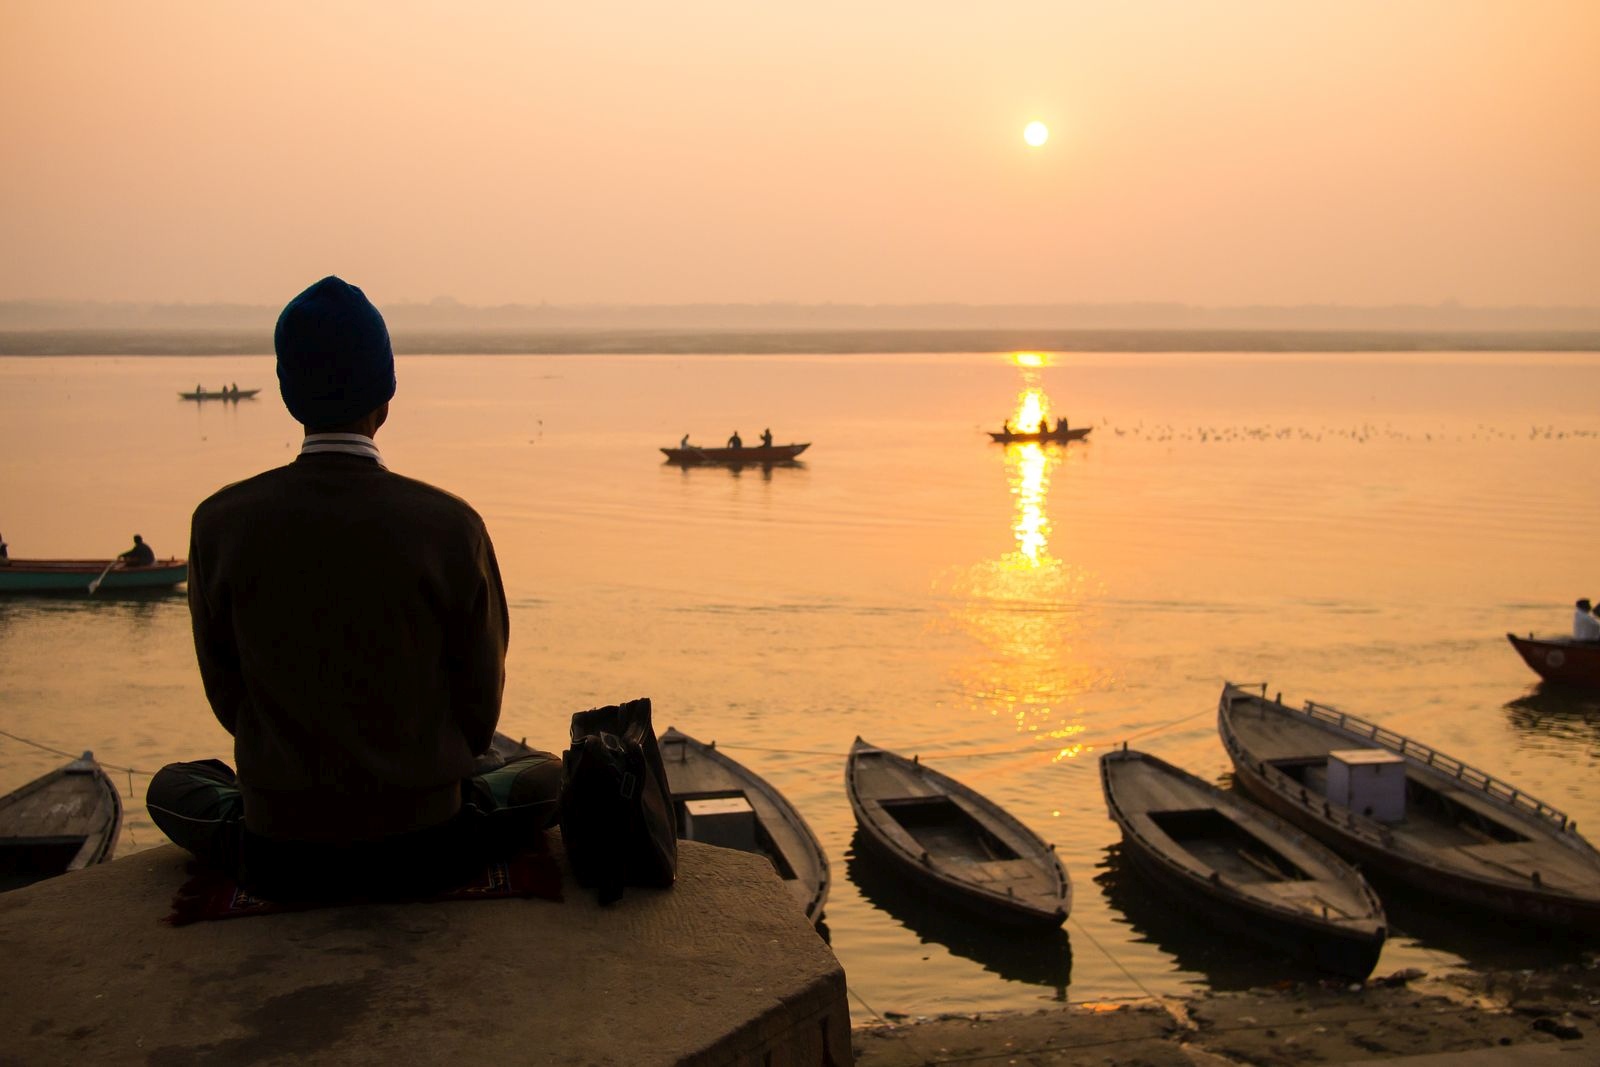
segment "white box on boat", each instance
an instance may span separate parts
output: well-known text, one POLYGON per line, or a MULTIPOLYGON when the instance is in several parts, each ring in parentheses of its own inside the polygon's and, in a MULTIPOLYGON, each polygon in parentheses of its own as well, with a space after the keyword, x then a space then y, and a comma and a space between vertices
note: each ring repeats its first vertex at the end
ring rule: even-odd
POLYGON ((717 846, 747 851, 756 851, 756 819, 752 808, 745 796, 689 800, 685 802, 684 832, 688 839, 717 846))
POLYGON ((1385 823, 1399 822, 1405 818, 1405 759, 1401 756, 1385 749, 1363 749, 1330 751, 1327 767, 1327 794, 1330 801, 1385 823))

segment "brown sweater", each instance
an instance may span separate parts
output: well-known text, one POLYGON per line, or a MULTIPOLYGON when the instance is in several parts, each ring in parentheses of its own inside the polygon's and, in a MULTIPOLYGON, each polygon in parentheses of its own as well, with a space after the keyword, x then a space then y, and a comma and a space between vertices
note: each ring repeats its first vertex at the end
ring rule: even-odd
POLYGON ((193 517, 188 584, 194 639, 206 695, 219 721, 232 734, 248 829, 279 840, 342 842, 372 840, 441 823, 460 810, 460 784, 489 745, 500 711, 509 623, 497 561, 482 519, 463 501, 434 487, 389 472, 367 457, 329 453, 301 456, 296 462, 224 488, 200 504, 193 517))

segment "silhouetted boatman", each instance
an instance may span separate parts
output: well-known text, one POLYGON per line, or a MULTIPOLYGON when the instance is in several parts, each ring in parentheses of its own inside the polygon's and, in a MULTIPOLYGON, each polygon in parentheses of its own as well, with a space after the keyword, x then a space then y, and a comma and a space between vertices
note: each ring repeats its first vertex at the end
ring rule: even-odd
POLYGON ((728 440, 726 447, 734 449, 739 449, 743 447, 741 438, 735 430, 728 440))
POLYGON ((146 802, 155 824, 175 842, 267 899, 428 893, 482 872, 486 860, 531 843, 555 815, 561 764, 542 752, 478 774, 476 758, 489 750, 501 708, 509 619, 495 553, 482 519, 464 500, 388 470, 374 442, 396 388, 392 348, 382 316, 358 288, 330 276, 294 297, 276 323, 275 344, 282 399, 307 432, 296 461, 223 488, 200 504, 193 515, 188 584, 193 635, 205 694, 217 719, 233 735, 238 774, 216 759, 168 765, 153 777, 146 802))
POLYGON ((1573 639, 1581 641, 1600 641, 1600 621, 1592 614, 1590 601, 1586 598, 1581 598, 1576 601, 1573 623, 1573 639))
POLYGON ((772 448, 773 437, 769 428, 763 430, 760 436, 763 448, 772 448))
POLYGON ((145 543, 140 535, 136 534, 133 537, 133 547, 119 555, 118 559, 122 565, 130 567, 147 566, 152 565, 155 561, 155 555, 152 549, 145 543))

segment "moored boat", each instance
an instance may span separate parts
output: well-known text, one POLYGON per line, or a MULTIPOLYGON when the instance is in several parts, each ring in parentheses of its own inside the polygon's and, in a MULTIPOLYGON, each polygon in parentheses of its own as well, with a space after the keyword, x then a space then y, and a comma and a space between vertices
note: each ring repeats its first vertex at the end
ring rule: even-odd
POLYGON ((857 827, 844 858, 844 875, 859 893, 863 902, 901 925, 921 943, 935 942, 956 956, 969 960, 1008 981, 1048 987, 1056 990, 1056 999, 1064 1002, 1072 971, 1072 947, 1065 928, 1032 927, 1022 936, 1009 936, 1017 931, 974 920, 964 909, 950 907, 943 898, 930 895, 901 877, 898 870, 878 860, 864 842, 864 831, 857 827))
POLYGON ((122 807, 117 788, 88 751, 79 758, 0 797, 0 892, 106 861, 111 855, 120 831, 122 807))
POLYGON ((1110 815, 1122 832, 1125 856, 1147 876, 1205 908, 1209 915, 1247 936, 1286 950, 1300 960, 1351 979, 1364 980, 1376 964, 1387 933, 1382 903, 1358 872, 1316 841, 1258 806, 1225 792, 1156 757, 1126 748, 1100 756, 1101 784, 1110 815))
POLYGON ((1575 640, 1569 637, 1536 639, 1531 633, 1526 639, 1507 632, 1507 639, 1525 661, 1541 678, 1553 683, 1600 689, 1600 642, 1575 640))
POLYGON ((846 789, 863 842, 904 876, 928 890, 993 919, 1012 924, 1054 927, 1062 924, 1072 908, 1070 880, 1053 847, 989 799, 953 779, 920 763, 864 742, 858 736, 847 758, 846 789))
POLYGON ((195 391, 181 391, 179 395, 182 399, 202 401, 207 400, 227 400, 234 401, 253 398, 261 391, 257 389, 210 391, 203 390, 195 391))
POLYGON ((771 784, 716 748, 670 727, 658 738, 680 838, 766 855, 809 921, 815 925, 822 917, 831 882, 829 862, 814 832, 788 800, 771 784))
POLYGON ((809 442, 793 444, 734 448, 664 447, 659 450, 667 457, 666 463, 682 465, 772 465, 792 462, 809 447, 809 442))
POLYGON ((1086 438, 1093 427, 1074 427, 1060 431, 1049 430, 1040 432, 996 431, 986 431, 995 443, 1063 443, 1086 438))
MULTIPOLYGON (((762 854, 769 858, 800 909, 813 924, 820 922, 831 885, 829 861, 813 831, 787 799, 764 779, 709 745, 670 727, 658 738, 676 820, 678 837, 762 854)), ((501 761, 531 751, 528 745, 496 731, 491 749, 501 761)))
POLYGON ((1384 875, 1437 898, 1544 925, 1600 931, 1600 854, 1579 833, 1569 816, 1517 788, 1416 741, 1362 719, 1310 701, 1298 709, 1227 682, 1219 700, 1218 730, 1234 765, 1236 785, 1265 806, 1313 834, 1371 875, 1384 875))
POLYGON ((142 566, 113 565, 111 560, 73 560, 15 559, 0 562, 0 592, 91 592, 99 589, 112 590, 148 589, 174 586, 187 580, 187 560, 173 558, 142 566))

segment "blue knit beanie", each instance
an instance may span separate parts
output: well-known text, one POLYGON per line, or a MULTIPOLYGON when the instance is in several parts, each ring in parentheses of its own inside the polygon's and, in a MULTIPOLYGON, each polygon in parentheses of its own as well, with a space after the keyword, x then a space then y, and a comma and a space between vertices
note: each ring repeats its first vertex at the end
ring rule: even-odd
POLYGON ((275 344, 280 391, 287 409, 296 420, 311 429, 338 426, 357 420, 394 397, 396 386, 392 348, 383 317, 359 289, 332 275, 310 286, 287 304, 276 323, 275 344))

